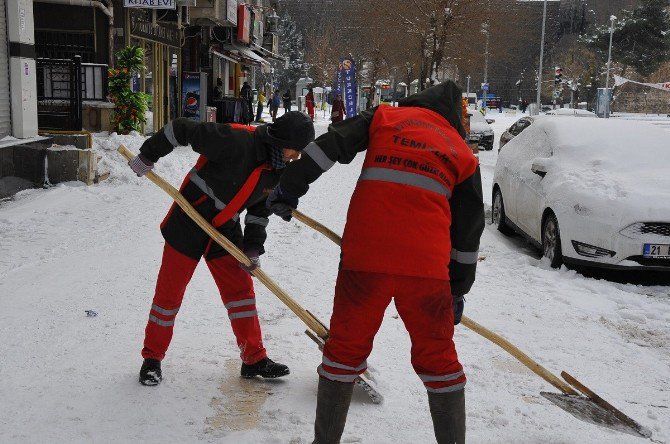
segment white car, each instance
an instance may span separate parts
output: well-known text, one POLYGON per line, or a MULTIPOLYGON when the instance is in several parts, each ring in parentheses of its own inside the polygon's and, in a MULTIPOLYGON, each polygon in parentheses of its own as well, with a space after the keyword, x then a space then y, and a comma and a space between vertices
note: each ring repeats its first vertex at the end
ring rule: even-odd
POLYGON ((564 263, 622 269, 670 270, 670 143, 668 133, 647 123, 609 119, 568 119, 552 117, 539 117, 500 151, 495 169, 492 198, 492 221, 502 233, 509 234, 516 231, 528 237, 550 260, 554 268, 564 263))
POLYGON ((492 150, 494 139, 494 132, 487 119, 477 110, 467 109, 471 115, 470 122, 470 132, 468 136, 468 142, 476 143, 485 150, 492 150))
POLYGON ((544 114, 549 115, 570 116, 585 117, 597 117, 596 114, 587 110, 570 108, 560 108, 548 111, 544 114))

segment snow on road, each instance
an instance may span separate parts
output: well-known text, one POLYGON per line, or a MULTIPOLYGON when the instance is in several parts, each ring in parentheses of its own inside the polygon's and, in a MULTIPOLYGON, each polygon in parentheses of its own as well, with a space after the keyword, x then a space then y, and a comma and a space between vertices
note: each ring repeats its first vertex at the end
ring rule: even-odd
MULTIPOLYGON (((174 339, 163 365, 165 381, 158 387, 141 387, 137 381, 142 341, 163 244, 158 225, 171 204, 168 196, 146 179, 135 177, 115 150, 120 142, 137 151, 143 140, 140 136, 96 135, 95 142, 103 166, 112 172, 109 180, 91 187, 69 182, 47 190, 24 191, 0 207, 0 442, 112 443, 141 442, 311 443, 316 396, 318 349, 303 333, 305 326, 275 297, 257 282, 258 308, 270 357, 290 366, 291 376, 277 381, 240 381, 238 353, 225 311, 206 267, 201 263, 189 287, 176 324, 174 339), (87 316, 85 310, 94 310, 98 316, 87 316)), ((670 287, 623 284, 587 278, 567 269, 554 270, 520 239, 504 237, 488 224, 483 237, 477 280, 467 300, 466 315, 501 334, 557 375, 564 369, 652 431, 660 442, 670 442, 670 287)), ((578 421, 540 396, 540 391, 556 391, 499 348, 461 326, 454 337, 467 374, 468 441, 475 443, 636 443, 644 440, 578 421)), ((369 361, 386 402, 375 406, 361 393, 355 394, 343 440, 350 443, 434 443, 426 392, 409 363, 409 339, 393 305, 389 306, 369 361)), ((296 221, 285 223, 277 218, 271 221, 263 269, 303 306, 328 323, 340 251, 329 241, 296 221)), ((335 165, 301 201, 301 210, 341 233, 347 206, 362 163, 362 154, 349 165, 335 165)), ((189 148, 180 148, 157 164, 156 172, 177 186, 197 157, 189 148)), ((499 134, 519 116, 493 113, 496 136, 495 150, 480 153, 486 205, 488 209, 499 134)), ((319 119, 316 133, 325 131, 327 122, 319 119)))

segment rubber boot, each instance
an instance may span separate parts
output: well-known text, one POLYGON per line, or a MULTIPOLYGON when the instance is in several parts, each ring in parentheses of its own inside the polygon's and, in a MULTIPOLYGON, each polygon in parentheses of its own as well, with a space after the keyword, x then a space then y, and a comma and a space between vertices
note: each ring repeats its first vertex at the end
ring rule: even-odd
POLYGON ((354 385, 353 383, 344 383, 336 382, 320 377, 318 386, 317 403, 315 426, 315 438, 312 444, 339 444, 345 425, 354 385))
POLYGON ((428 392, 429 405, 434 427, 435 434, 438 444, 465 444, 465 438, 466 422, 464 388, 455 392, 439 393, 428 392))

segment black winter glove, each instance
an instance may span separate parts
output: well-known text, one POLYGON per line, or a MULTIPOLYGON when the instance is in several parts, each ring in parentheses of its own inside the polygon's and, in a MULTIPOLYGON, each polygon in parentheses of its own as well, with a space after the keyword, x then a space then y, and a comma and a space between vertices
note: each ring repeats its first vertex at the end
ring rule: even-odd
POLYGON ((239 264, 242 269, 249 273, 250 273, 260 267, 260 261, 259 257, 260 255, 258 250, 245 250, 244 253, 249 259, 251 263, 248 267, 242 263, 239 264))
POLYGON ((266 201, 266 207, 275 214, 279 216, 286 221, 290 221, 292 216, 292 210, 298 207, 299 198, 289 193, 282 191, 279 185, 272 190, 266 201))
POLYGON ((452 306, 454 317, 454 325, 458 325, 461 321, 463 313, 465 301, 464 296, 453 296, 452 302, 452 306))

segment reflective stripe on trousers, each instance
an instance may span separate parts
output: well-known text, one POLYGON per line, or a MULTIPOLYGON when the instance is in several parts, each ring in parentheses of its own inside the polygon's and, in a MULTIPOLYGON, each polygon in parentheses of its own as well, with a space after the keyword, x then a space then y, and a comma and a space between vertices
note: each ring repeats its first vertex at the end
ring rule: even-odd
POLYGON ((367 361, 365 361, 356 367, 350 366, 333 361, 323 355, 322 358, 322 364, 316 369, 319 375, 327 379, 338 382, 351 383, 355 381, 361 373, 362 374, 367 368, 367 361), (334 371, 330 370, 332 369, 337 369, 334 371), (343 373, 338 372, 343 370, 343 373))
POLYGON ((172 309, 166 309, 159 306, 155 304, 152 304, 149 319, 149 322, 152 322, 160 326, 165 327, 174 326, 175 318, 179 310, 179 307, 172 309), (151 312, 154 312, 166 318, 166 319, 161 318, 152 313, 151 312))

